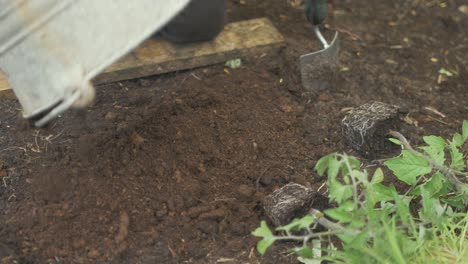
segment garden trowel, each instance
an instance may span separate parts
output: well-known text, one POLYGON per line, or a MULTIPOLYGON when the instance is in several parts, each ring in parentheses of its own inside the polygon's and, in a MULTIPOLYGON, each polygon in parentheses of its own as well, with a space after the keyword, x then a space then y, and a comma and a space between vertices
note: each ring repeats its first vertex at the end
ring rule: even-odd
POLYGON ((305 89, 311 92, 324 90, 328 87, 328 82, 323 79, 326 73, 333 72, 338 66, 338 55, 339 51, 338 32, 336 32, 333 39, 329 44, 320 31, 320 25, 327 16, 327 0, 307 0, 305 8, 307 19, 312 23, 315 36, 318 38, 323 45, 323 49, 318 51, 302 55, 300 58, 300 66, 302 83, 305 89))

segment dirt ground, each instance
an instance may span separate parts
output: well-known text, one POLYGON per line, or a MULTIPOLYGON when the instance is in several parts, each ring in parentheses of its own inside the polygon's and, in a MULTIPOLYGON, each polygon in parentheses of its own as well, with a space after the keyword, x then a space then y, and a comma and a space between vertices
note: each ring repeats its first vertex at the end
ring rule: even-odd
MULTIPOLYGON (((460 6, 467 3, 461 0, 333 1, 326 37, 330 37, 335 29, 340 32, 341 64, 339 71, 330 74, 331 85, 318 92, 305 91, 301 86, 298 59, 300 55, 321 48, 303 15, 284 1, 231 0, 229 4, 229 21, 235 21, 267 16, 286 38, 287 46, 278 54, 257 60, 245 59, 242 67, 224 72, 224 66, 220 65, 98 87, 97 102, 85 111, 70 111, 44 129, 32 129, 21 118, 20 107, 12 95, 2 95, 0 111, 0 263, 297 263, 282 245, 276 246, 263 258, 254 251, 256 240, 250 234, 265 216, 261 205, 262 197, 289 182, 303 183, 317 189, 326 180, 314 174, 313 167, 319 157, 335 151, 356 154, 345 143, 341 133, 341 120, 346 114, 345 109, 375 100, 399 105, 408 112, 407 123, 402 123, 402 131, 414 144, 421 143, 421 135, 450 135, 460 128, 463 119, 468 119, 468 14, 460 6), (452 77, 438 77, 441 68, 454 72, 452 77), (426 108, 440 110, 444 117, 426 108)), ((323 198, 315 204, 319 209, 329 206, 323 198)), ((380 164, 369 159, 367 164, 380 164)))

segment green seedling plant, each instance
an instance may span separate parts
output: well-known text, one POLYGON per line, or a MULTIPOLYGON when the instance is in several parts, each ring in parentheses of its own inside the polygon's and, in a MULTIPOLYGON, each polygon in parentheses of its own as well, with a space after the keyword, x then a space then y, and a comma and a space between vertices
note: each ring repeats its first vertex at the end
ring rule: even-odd
POLYGON ((461 150, 468 140, 468 121, 463 121, 462 133, 456 133, 450 141, 437 136, 428 136, 423 138, 426 145, 414 149, 402 134, 394 131, 390 133, 394 138, 389 139, 402 147, 402 154, 384 162, 385 166, 395 175, 398 180, 407 185, 403 192, 398 192, 394 185, 384 185, 385 176, 382 168, 376 168, 371 175, 355 157, 334 153, 321 158, 314 168, 320 176, 326 175, 329 199, 336 207, 320 211, 313 209, 303 218, 293 220, 290 224, 271 230, 264 220, 252 234, 261 238, 256 247, 260 254, 264 254, 270 246, 279 241, 299 241, 298 246, 291 249, 302 263, 320 263, 324 260, 336 263, 464 263, 468 258, 467 234, 468 230, 468 216, 466 212, 468 202, 467 161, 461 150), (316 231, 318 226, 322 226, 327 231, 316 231))

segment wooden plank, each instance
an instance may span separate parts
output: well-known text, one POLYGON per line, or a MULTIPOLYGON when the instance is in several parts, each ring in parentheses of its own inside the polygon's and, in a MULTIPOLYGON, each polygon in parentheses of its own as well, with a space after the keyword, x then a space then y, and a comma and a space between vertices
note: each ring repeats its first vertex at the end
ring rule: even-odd
POLYGON ((10 89, 9 84, 4 74, 0 71, 0 91, 8 90, 10 89))
POLYGON ((238 22, 226 25, 225 30, 213 41, 196 44, 186 45, 177 45, 169 43, 163 40, 150 39, 128 56, 113 65, 93 81, 96 83, 105 83, 131 79, 147 76, 194 68, 223 62, 237 57, 250 56, 252 52, 257 54, 279 49, 284 43, 284 39, 268 19, 263 18, 238 22))
MULTIPOLYGON (((146 41, 138 48, 111 66, 93 80, 94 83, 99 84, 125 80, 166 73, 174 71, 183 70, 204 66, 225 62, 230 59, 248 57, 268 53, 277 52, 284 44, 284 38, 267 18, 263 18, 237 22, 226 25, 225 29, 218 37, 211 41, 197 44, 183 45, 172 44, 160 39, 150 39, 146 41)), ((0 91, 9 89, 8 83, 0 71, 0 91)))

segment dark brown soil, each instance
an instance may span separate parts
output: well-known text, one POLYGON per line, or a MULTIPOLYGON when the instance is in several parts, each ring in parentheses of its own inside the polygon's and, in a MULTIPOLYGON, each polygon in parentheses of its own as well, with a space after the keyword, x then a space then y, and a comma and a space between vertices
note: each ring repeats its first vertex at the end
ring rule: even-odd
MULTIPOLYGON (((256 240, 250 234, 264 217, 260 202, 265 195, 289 182, 307 184, 316 189, 325 181, 313 172, 313 166, 319 157, 334 151, 354 153, 343 141, 340 124, 346 109, 374 100, 403 106, 418 126, 403 124, 403 133, 416 144, 421 142, 421 136, 431 134, 450 135, 460 128, 462 119, 468 119, 468 15, 457 9, 466 1, 445 0, 446 8, 435 1, 333 1, 333 15, 328 21, 330 30, 324 32, 329 37, 334 29, 341 32, 341 71, 333 74, 333 85, 317 94, 304 91, 300 83, 298 56, 320 48, 301 12, 290 7, 286 0, 231 1, 229 7, 230 21, 266 16, 272 20, 288 41, 281 53, 257 61, 245 59, 242 67, 226 73, 221 65, 99 87, 96 104, 83 112, 68 112, 47 128, 38 130, 32 129, 21 120, 19 106, 13 96, 2 95, 0 109, 0 207, 0 263, 296 263, 283 245, 276 246, 263 258, 254 251, 256 240), (438 84, 438 71, 442 68, 458 73, 438 84), (443 113, 445 118, 425 108, 431 107, 443 113)), ((318 201, 317 208, 327 207, 326 201, 318 201)))

